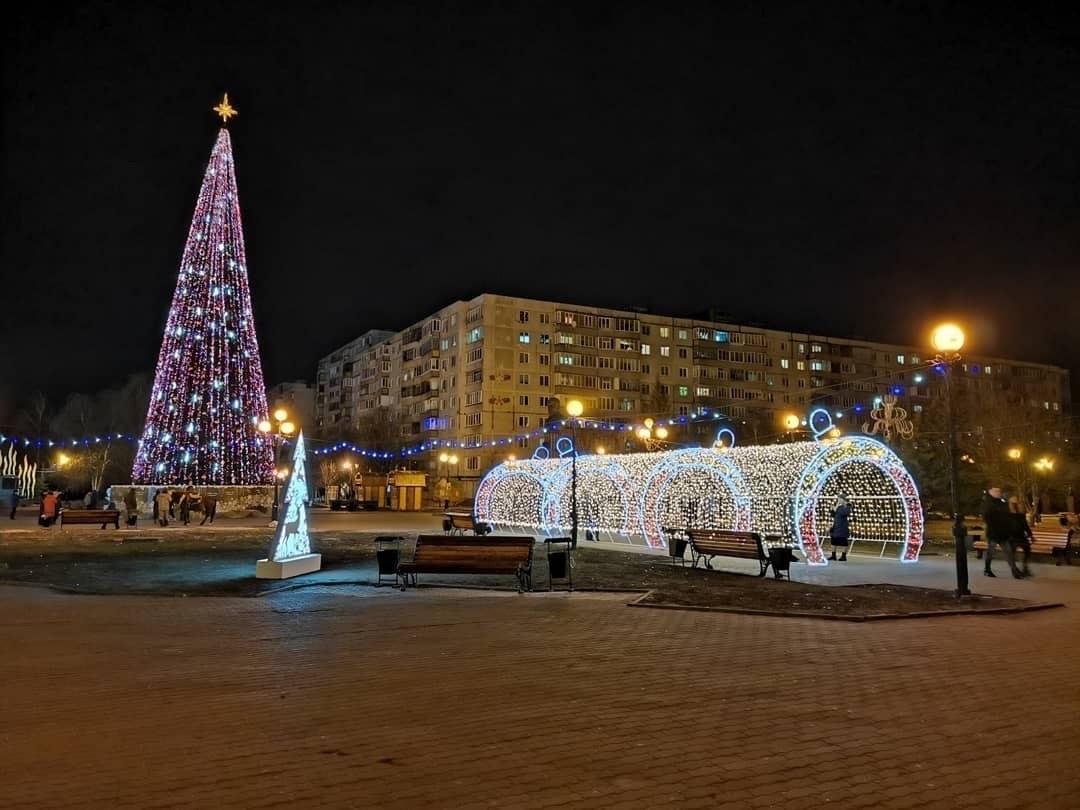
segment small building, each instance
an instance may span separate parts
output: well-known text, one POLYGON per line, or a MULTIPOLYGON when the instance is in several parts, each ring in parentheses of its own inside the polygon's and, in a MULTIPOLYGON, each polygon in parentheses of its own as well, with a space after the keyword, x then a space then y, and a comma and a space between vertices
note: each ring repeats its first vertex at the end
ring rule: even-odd
POLYGON ((389 473, 386 480, 387 504, 390 509, 396 511, 421 511, 423 499, 427 484, 427 476, 425 472, 410 470, 394 470, 389 473))

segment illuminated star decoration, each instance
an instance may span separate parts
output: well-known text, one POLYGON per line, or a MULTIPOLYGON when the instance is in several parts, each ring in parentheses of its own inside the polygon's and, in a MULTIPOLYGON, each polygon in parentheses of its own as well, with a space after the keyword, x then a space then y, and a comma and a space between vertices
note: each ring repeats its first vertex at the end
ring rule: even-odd
POLYGON ((871 435, 880 434, 886 442, 890 442, 894 431, 903 439, 909 440, 913 437, 914 427, 907 417, 907 410, 897 405, 897 398, 891 394, 883 397, 879 407, 873 409, 870 414, 873 424, 866 422, 863 426, 863 431, 871 435))
POLYGON ((237 110, 230 105, 227 93, 224 93, 222 101, 212 109, 222 118, 223 123, 227 124, 230 117, 234 116, 238 114, 237 110))

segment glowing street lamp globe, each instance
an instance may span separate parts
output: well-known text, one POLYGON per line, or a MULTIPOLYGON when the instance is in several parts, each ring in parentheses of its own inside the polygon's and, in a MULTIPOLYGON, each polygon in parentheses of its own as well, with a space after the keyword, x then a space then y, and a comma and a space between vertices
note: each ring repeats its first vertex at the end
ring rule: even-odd
POLYGON ((582 415, 584 407, 580 400, 573 399, 567 402, 566 409, 567 414, 572 417, 578 417, 582 415))
POLYGON ((1009 458, 1014 461, 1018 461, 1022 456, 1022 449, 1018 447, 1013 447, 1015 448, 1011 448, 1006 452, 1009 458))
POLYGON ((447 453, 444 452, 439 455, 438 460, 439 462, 444 464, 448 462, 450 457, 447 453))
POLYGON ((657 439, 663 440, 667 438, 668 434, 667 428, 663 427, 658 427, 655 432, 657 439))
POLYGON ((790 430, 794 430, 798 428, 800 424, 800 420, 798 416, 794 414, 789 414, 784 417, 784 427, 790 430))
POLYGON ((931 344, 936 351, 946 355, 959 353, 965 342, 965 334, 959 326, 953 323, 943 323, 936 327, 931 334, 931 344))
POLYGON ((270 421, 265 419, 260 421, 257 427, 260 432, 265 433, 269 433, 272 429, 272 425, 270 421))
POLYGON ((296 429, 295 424, 289 421, 286 421, 281 424, 280 429, 281 433, 285 435, 290 435, 294 433, 296 429))
POLYGON ((273 415, 274 419, 279 422, 284 422, 288 419, 288 415, 287 411, 283 408, 279 408, 275 410, 273 415))
POLYGON ((647 427, 643 426, 637 430, 637 435, 640 439, 645 440, 649 439, 651 436, 651 430, 647 427))

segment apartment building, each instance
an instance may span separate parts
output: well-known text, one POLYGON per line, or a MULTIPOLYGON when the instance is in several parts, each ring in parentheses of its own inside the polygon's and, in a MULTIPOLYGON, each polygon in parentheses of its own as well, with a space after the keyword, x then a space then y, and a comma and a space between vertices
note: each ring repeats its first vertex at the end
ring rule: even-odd
MULTIPOLYGON (((531 454, 544 437, 524 438, 548 422, 552 398, 582 400, 586 417, 612 422, 640 423, 643 418, 722 413, 734 423, 744 443, 774 436, 783 413, 805 414, 811 407, 825 407, 859 425, 884 395, 896 395, 915 418, 938 391, 928 349, 758 328, 734 324, 485 294, 468 301, 457 301, 398 332, 370 331, 319 361, 316 400, 316 427, 325 438, 337 438, 366 414, 382 408, 392 413, 402 447, 436 439, 456 442, 458 463, 453 470, 438 462, 439 451, 410 457, 410 464, 428 468, 434 478, 452 476, 467 496, 485 471, 514 452, 520 458, 531 454)), ((961 366, 962 383, 983 390, 1005 390, 1032 412, 1062 414, 1068 411, 1069 372, 1057 367, 972 355, 961 366)), ((681 429, 685 441, 705 439, 718 425, 708 422, 681 429)), ((630 434, 611 434, 607 440, 633 444, 630 434)), ((614 452, 633 448, 622 445, 605 448, 614 452)), ((578 443, 601 441, 590 434, 578 443)))

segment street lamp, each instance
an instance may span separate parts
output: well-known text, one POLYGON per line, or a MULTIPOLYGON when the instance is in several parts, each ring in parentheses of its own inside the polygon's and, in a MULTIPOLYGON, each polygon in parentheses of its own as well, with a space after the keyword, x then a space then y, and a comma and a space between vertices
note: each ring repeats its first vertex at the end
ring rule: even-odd
POLYGON ((948 451, 951 504, 953 515, 953 533, 955 548, 957 584, 956 593, 958 597, 972 594, 968 585, 966 537, 967 530, 960 507, 958 485, 958 454, 953 390, 955 369, 960 360, 960 353, 965 341, 964 331, 954 323, 943 323, 936 327, 931 334, 931 344, 937 353, 935 361, 945 368, 945 393, 948 427, 948 451))
MULTIPOLYGON (((1042 475, 1048 475, 1054 470, 1054 460, 1045 456, 1035 461, 1032 465, 1036 472, 1042 475)), ((1032 481, 1033 509, 1037 518, 1041 513, 1041 505, 1037 478, 1032 481)))
POLYGON ((566 403, 566 412, 571 418, 572 441, 573 445, 572 456, 571 503, 571 546, 576 549, 578 537, 577 477, 577 469, 576 462, 577 456, 576 427, 578 418, 583 414, 584 406, 580 400, 572 399, 566 403))
MULTIPOLYGON (((266 419, 259 422, 257 429, 272 440, 274 464, 276 469, 279 462, 280 448, 285 439, 293 434, 296 429, 295 424, 289 420, 288 412, 283 408, 277 408, 273 414, 273 421, 266 419)), ((274 524, 278 520, 279 508, 279 483, 283 478, 281 470, 275 469, 274 496, 270 523, 274 524)))
POLYGON ((655 422, 651 417, 644 420, 643 426, 637 429, 636 434, 643 442, 647 451, 652 451, 658 449, 662 446, 667 444, 667 440, 669 433, 668 429, 663 426, 655 426, 655 422))

